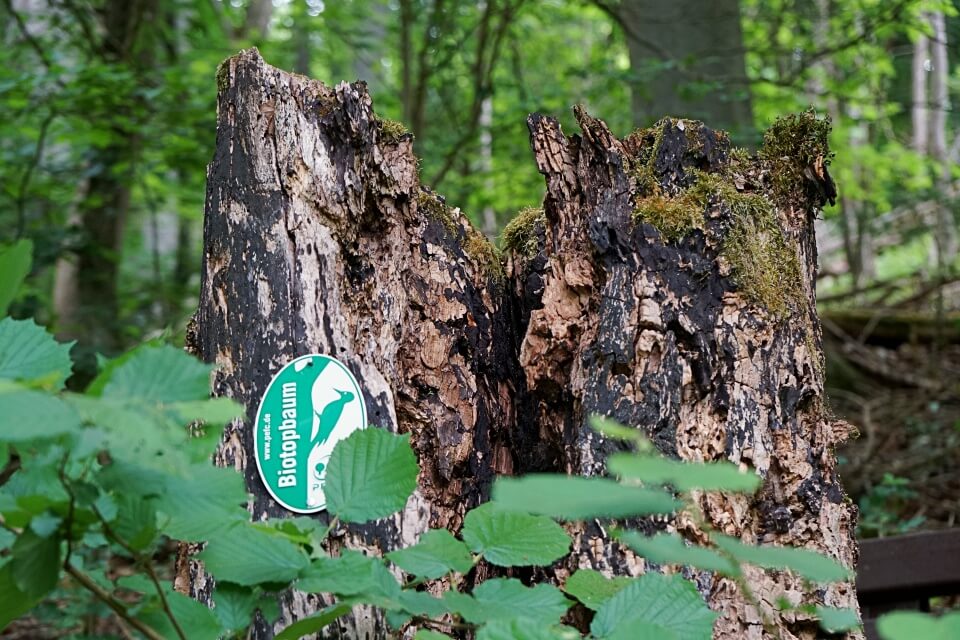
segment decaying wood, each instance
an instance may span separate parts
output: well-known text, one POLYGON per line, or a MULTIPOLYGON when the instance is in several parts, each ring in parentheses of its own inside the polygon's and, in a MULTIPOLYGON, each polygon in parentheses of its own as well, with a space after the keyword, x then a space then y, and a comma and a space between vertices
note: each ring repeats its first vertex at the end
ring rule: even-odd
MULTIPOLYGON (((228 60, 220 70, 217 150, 208 172, 203 279, 194 348, 201 357, 218 365, 213 393, 237 398, 246 404, 248 422, 230 427, 214 461, 242 470, 254 495, 253 518, 285 515, 262 487, 253 459, 252 419, 272 374, 293 357, 307 353, 327 353, 346 363, 361 383, 371 424, 410 434, 422 468, 418 491, 402 514, 369 526, 342 528, 334 535, 339 544, 376 553, 413 543, 429 526, 458 529, 465 511, 480 503, 494 473, 511 473, 511 457, 502 440, 512 422, 516 370, 505 291, 498 283, 497 264, 483 261, 484 242, 461 213, 420 187, 411 136, 388 131, 375 117, 364 84, 341 84, 336 89, 268 67, 254 49, 228 60)), ((387 626, 381 617, 365 610, 339 624, 346 637, 381 637, 387 626)), ((277 629, 315 611, 321 604, 316 596, 291 595, 277 629)), ((198 565, 181 563, 180 583, 201 597, 210 590, 198 565)), ((272 637, 263 624, 253 636, 272 637)))
MULTIPOLYGON (((229 60, 220 74, 217 152, 209 170, 203 284, 193 349, 219 366, 213 392, 243 401, 251 420, 270 376, 291 357, 308 352, 330 353, 345 362, 361 382, 372 423, 411 435, 422 470, 417 494, 398 518, 338 531, 335 543, 378 553, 412 542, 430 525, 459 530, 464 512, 482 500, 494 474, 536 471, 603 474, 605 456, 617 447, 586 428, 588 415, 599 412, 644 430, 665 454, 688 460, 730 459, 756 469, 765 480, 757 498, 704 494, 697 499, 710 526, 752 542, 796 545, 824 552, 850 567, 855 565, 854 515, 836 476, 833 446, 847 435, 846 424, 831 419, 824 405, 822 352, 813 292, 816 258, 812 221, 824 187, 804 179, 829 181, 820 158, 731 158, 726 137, 692 121, 667 120, 620 141, 598 120, 577 109, 582 134, 567 137, 554 119, 530 116, 533 155, 548 187, 542 215, 531 215, 503 265, 462 214, 419 185, 411 138, 376 119, 363 83, 330 87, 268 67, 253 49, 229 60), (639 198, 685 203, 688 191, 716 179, 733 186, 714 192, 702 189, 702 221, 675 237, 635 218, 639 198), (782 285, 784 302, 762 297, 743 266, 763 259, 762 249, 773 246, 793 269, 762 276, 782 285), (766 226, 742 216, 739 193, 770 216, 766 226), (759 249, 737 247, 745 228, 754 229, 759 249), (777 174, 793 162, 808 163, 794 174, 777 174)), ((805 615, 774 610, 781 595, 792 602, 857 607, 852 584, 816 589, 783 572, 750 570, 747 577, 762 611, 758 612, 735 582, 702 573, 691 574, 710 606, 720 613, 716 638, 764 638, 764 618, 787 638, 815 638, 818 625, 805 615)), ((571 559, 536 575, 559 582, 576 567, 594 567, 609 574, 630 575, 661 569, 612 544, 600 522, 578 527, 571 559)), ((215 462, 242 470, 254 495, 253 518, 282 515, 255 475, 250 428, 238 423, 228 430, 215 462)), ((359 611, 327 635, 331 637, 386 637, 385 624, 373 611, 359 611)), ((183 556, 177 584, 203 599, 210 587, 199 564, 183 556)), ((692 513, 667 521, 633 523, 644 530, 674 529, 694 540, 702 535, 692 513)), ((318 596, 290 595, 277 628, 322 606, 318 596)), ((261 623, 252 637, 269 639, 273 631, 261 623)))

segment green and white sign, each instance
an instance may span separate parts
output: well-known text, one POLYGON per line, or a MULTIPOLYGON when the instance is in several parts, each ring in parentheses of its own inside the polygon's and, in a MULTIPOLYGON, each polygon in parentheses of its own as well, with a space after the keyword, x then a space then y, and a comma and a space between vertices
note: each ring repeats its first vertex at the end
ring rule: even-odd
POLYGON ((299 513, 315 513, 327 507, 324 488, 327 465, 335 444, 368 424, 361 390, 354 376, 340 361, 326 355, 312 354, 296 358, 283 367, 270 382, 258 409, 254 433, 256 462, 261 478, 274 499, 287 509, 299 513))

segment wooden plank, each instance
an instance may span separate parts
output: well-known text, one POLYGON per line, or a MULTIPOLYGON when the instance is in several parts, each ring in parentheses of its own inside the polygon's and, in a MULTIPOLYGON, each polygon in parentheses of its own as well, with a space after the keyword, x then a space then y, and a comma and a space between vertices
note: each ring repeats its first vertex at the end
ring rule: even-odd
POLYGON ((938 595, 951 595, 960 593, 960 529, 919 533, 888 538, 860 540, 860 561, 857 570, 857 587, 861 605, 877 602, 908 599, 915 600, 938 595))

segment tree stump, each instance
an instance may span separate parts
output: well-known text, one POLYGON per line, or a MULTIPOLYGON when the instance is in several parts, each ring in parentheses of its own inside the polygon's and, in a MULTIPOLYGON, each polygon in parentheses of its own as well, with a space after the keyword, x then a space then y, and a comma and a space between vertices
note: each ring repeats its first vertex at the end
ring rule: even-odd
MULTIPOLYGON (((710 493, 698 497, 709 525, 746 540, 798 545, 827 553, 850 568, 856 563, 855 514, 837 479, 832 447, 846 434, 845 424, 832 420, 824 404, 822 352, 814 298, 816 259, 812 221, 829 192, 825 127, 809 113, 775 126, 758 158, 731 149, 725 135, 695 122, 669 119, 619 140, 601 122, 576 109, 582 135, 565 136, 554 119, 530 116, 532 152, 548 187, 542 210, 527 210, 506 230, 503 259, 462 213, 420 183, 410 134, 375 115, 363 82, 333 87, 269 67, 253 49, 225 61, 219 72, 217 148, 208 172, 201 299, 188 347, 218 366, 213 393, 235 398, 247 407, 247 422, 229 427, 214 461, 243 471, 253 497, 252 518, 286 515, 264 489, 254 467, 251 424, 270 376, 291 358, 311 352, 330 354, 348 365, 362 386, 371 424, 410 435, 422 470, 417 491, 402 514, 370 525, 338 528, 333 543, 378 554, 413 543, 429 526, 459 531, 465 512, 485 499, 494 475, 539 471, 601 475, 606 455, 617 447, 585 427, 591 413, 607 415, 644 430, 664 454, 688 460, 728 459, 754 467, 765 480, 756 498, 710 493)), ((751 569, 747 575, 754 594, 785 637, 817 637, 816 623, 798 613, 780 615, 773 608, 777 599, 857 607, 851 583, 818 590, 785 573, 751 569)), ((599 522, 578 526, 571 557, 531 576, 559 582, 575 567, 593 567, 611 574, 632 575, 659 569, 610 541, 599 522)), ((704 573, 692 574, 703 596, 720 615, 715 637, 763 637, 762 619, 733 582, 704 573)), ((389 631, 374 610, 359 609, 329 629, 328 637, 381 638, 389 631)), ((182 554, 177 586, 204 600, 211 587, 199 563, 182 554)), ((326 605, 318 595, 287 594, 276 630, 326 605)), ((689 513, 673 519, 634 523, 647 530, 674 529, 693 540, 703 535, 689 513)), ((251 637, 271 638, 275 630, 261 620, 251 637)), ((489 570, 481 564, 470 578, 479 582, 489 570)))

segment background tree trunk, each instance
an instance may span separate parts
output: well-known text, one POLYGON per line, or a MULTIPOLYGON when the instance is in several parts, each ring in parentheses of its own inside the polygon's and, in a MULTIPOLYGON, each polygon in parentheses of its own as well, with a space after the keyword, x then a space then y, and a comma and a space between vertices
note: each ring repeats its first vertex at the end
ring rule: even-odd
POLYGON ((630 85, 633 120, 636 126, 647 126, 664 115, 700 119, 732 132, 739 139, 752 141, 754 131, 749 86, 747 79, 739 0, 717 0, 707 3, 696 0, 595 0, 596 4, 609 13, 623 29, 630 59, 631 75, 630 85))
MULTIPOLYGON (((590 413, 606 414, 643 429, 666 454, 692 460, 730 459, 756 467, 766 480, 758 498, 704 494, 699 501, 711 526, 750 541, 769 541, 821 550, 851 566, 855 563, 854 516, 836 477, 832 446, 845 431, 825 414, 819 326, 812 298, 816 259, 811 220, 821 198, 800 172, 781 175, 791 194, 770 194, 769 165, 754 159, 730 163, 727 138, 696 123, 669 120, 619 141, 603 124, 577 109, 582 136, 566 137, 553 119, 532 115, 529 122, 536 161, 548 184, 543 213, 517 229, 528 241, 506 259, 506 272, 481 233, 419 183, 409 135, 391 136, 379 127, 363 84, 328 86, 270 68, 253 49, 225 62, 221 72, 217 148, 208 176, 203 283, 195 331, 188 346, 219 366, 213 392, 243 401, 250 421, 271 375, 292 357, 311 352, 330 353, 345 362, 360 381, 373 425, 410 434, 422 469, 418 490, 402 514, 377 524, 338 530, 334 543, 378 553, 413 542, 429 525, 459 530, 464 512, 484 499, 493 475, 546 469, 595 476, 614 446, 584 427, 590 413), (723 250, 750 220, 735 217, 730 199, 711 198, 703 229, 668 243, 651 225, 633 222, 635 199, 644 188, 674 196, 697 179, 693 169, 715 173, 744 191, 777 198, 770 227, 754 234, 763 250, 781 251, 795 268, 786 301, 756 298, 747 274, 735 270, 738 260, 723 250)), ((852 584, 817 591, 786 574, 751 570, 747 577, 767 616, 791 637, 815 638, 818 626, 801 614, 780 615, 772 611, 777 598, 856 607, 852 584)), ((531 577, 559 581, 578 565, 630 576, 658 568, 611 543, 598 522, 578 528, 572 557, 531 577)), ((762 637, 761 619, 732 581, 692 573, 707 602, 722 614, 715 635, 740 638, 762 637)), ((286 515, 268 496, 254 470, 250 429, 236 424, 228 430, 215 462, 242 470, 254 496, 253 517, 286 515)), ((386 637, 384 621, 364 609, 330 632, 331 637, 386 637)), ((177 586, 205 598, 211 587, 199 564, 183 556, 177 586)), ((287 595, 280 626, 321 607, 318 596, 287 595)), ((673 528, 692 539, 702 535, 689 513, 673 520, 637 523, 646 530, 673 528)), ((787 156, 775 161, 791 170, 800 159, 787 156)), ((270 638, 273 632, 261 623, 253 637, 270 638)), ((765 254, 746 248, 762 267, 765 254)))

